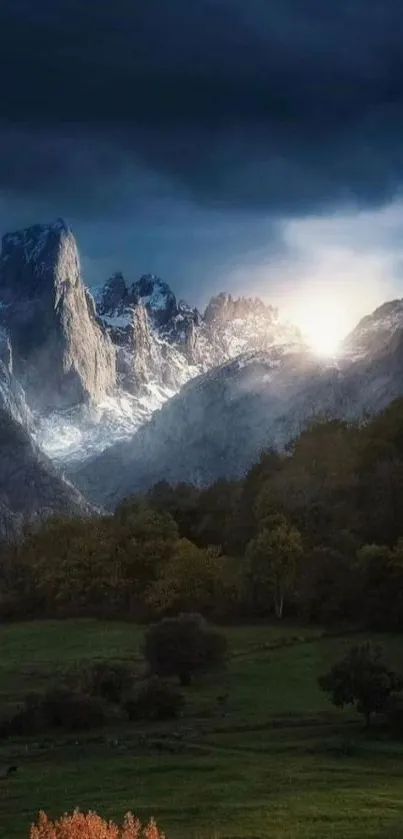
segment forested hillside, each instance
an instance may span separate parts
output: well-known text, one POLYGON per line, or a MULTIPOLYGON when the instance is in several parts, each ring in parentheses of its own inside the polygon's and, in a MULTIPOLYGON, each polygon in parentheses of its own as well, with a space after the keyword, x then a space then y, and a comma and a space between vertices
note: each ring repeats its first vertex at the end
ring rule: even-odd
POLYGON ((18 545, 3 545, 0 587, 1 612, 4 619, 31 616, 119 615, 135 620, 146 620, 183 610, 197 610, 218 620, 293 616, 313 622, 345 622, 382 628, 402 626, 403 618, 403 400, 397 400, 375 419, 361 426, 333 420, 315 423, 290 445, 286 453, 265 452, 241 481, 220 480, 205 490, 186 484, 157 483, 145 496, 132 497, 121 503, 113 514, 89 518, 55 518, 27 532, 18 545))

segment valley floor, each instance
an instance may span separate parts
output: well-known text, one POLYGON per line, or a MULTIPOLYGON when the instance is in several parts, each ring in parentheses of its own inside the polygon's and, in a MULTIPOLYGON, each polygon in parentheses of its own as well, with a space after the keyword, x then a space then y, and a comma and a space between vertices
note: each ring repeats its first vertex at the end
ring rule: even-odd
MULTIPOLYGON (((227 672, 187 689, 187 712, 182 720, 168 724, 143 725, 120 723, 88 734, 0 741, 0 765, 18 764, 18 773, 0 784, 0 835, 6 839, 26 839, 30 822, 41 808, 54 816, 78 806, 119 820, 128 809, 146 819, 152 814, 170 839, 327 839, 393 839, 402 836, 403 810, 403 743, 390 741, 380 733, 367 736, 353 713, 334 710, 317 686, 317 678, 351 641, 352 637, 327 637, 318 631, 297 626, 228 628, 231 656, 227 672)), ((107 658, 126 661, 138 657, 143 629, 127 624, 90 621, 64 621, 0 626, 0 708, 12 707, 31 690, 38 689, 82 661, 107 658)), ((402 664, 403 638, 388 635, 381 639, 393 661, 402 664)))

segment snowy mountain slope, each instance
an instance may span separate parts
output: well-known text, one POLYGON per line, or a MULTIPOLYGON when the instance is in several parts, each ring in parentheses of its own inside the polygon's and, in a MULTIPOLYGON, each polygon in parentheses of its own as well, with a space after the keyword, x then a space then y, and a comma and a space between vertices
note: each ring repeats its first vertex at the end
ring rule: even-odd
POLYGON ((223 293, 211 299, 203 315, 184 301, 178 302, 169 287, 155 276, 147 274, 129 288, 121 274, 116 274, 107 283, 96 299, 97 311, 116 345, 126 347, 129 352, 133 347, 133 320, 137 311, 142 311, 141 326, 134 330, 134 342, 142 332, 143 340, 138 339, 139 344, 153 343, 174 348, 181 354, 183 371, 181 382, 233 358, 243 352, 265 350, 273 345, 293 342, 303 344, 300 332, 292 325, 279 319, 278 310, 257 299, 247 298, 233 299, 231 295, 223 293), (186 371, 187 365, 194 369, 186 371))
POLYGON ((345 362, 349 363, 373 356, 383 350, 398 331, 403 329, 403 300, 396 300, 385 303, 370 314, 362 319, 356 327, 346 338, 342 346, 342 356, 345 362))
POLYGON ((183 301, 178 301, 168 285, 153 275, 145 275, 129 286, 118 272, 98 292, 95 299, 98 323, 111 340, 116 352, 117 386, 96 403, 42 414, 37 418, 35 435, 37 441, 51 457, 63 463, 80 460, 106 448, 115 442, 128 438, 189 381, 244 352, 262 350, 292 341, 298 346, 303 346, 299 331, 279 318, 277 310, 255 299, 243 298, 235 301, 230 295, 222 294, 211 300, 203 314, 183 301))
POLYGON ((265 447, 282 448, 314 418, 331 417, 362 420, 386 407, 395 397, 403 395, 403 332, 398 329, 376 344, 377 350, 349 363, 345 357, 338 364, 322 361, 297 345, 276 346, 262 352, 245 354, 203 375, 191 382, 128 441, 119 444, 82 464, 74 474, 74 479, 83 492, 95 501, 113 507, 122 497, 146 489, 159 480, 190 481, 203 486, 222 476, 237 477, 243 475, 265 447))
MULTIPOLYGON (((147 488, 158 480, 189 481, 203 485, 221 476, 236 477, 242 474, 258 456, 262 448, 274 445, 280 448, 303 427, 304 419, 312 415, 312 396, 324 379, 329 383, 339 375, 307 351, 302 352, 291 346, 273 348, 265 352, 245 354, 191 381, 128 441, 115 445, 100 455, 87 461, 72 474, 77 484, 87 496, 112 507, 121 497, 147 488)), ((333 406, 332 390, 329 385, 319 407, 325 411, 333 406)))
POLYGON ((95 453, 101 452, 120 440, 130 439, 135 431, 139 428, 171 397, 175 395, 175 391, 162 390, 150 382, 142 396, 134 396, 126 391, 119 389, 96 404, 78 406, 74 408, 50 412, 43 414, 36 414, 32 433, 36 442, 45 453, 62 468, 70 463, 81 462, 95 453))

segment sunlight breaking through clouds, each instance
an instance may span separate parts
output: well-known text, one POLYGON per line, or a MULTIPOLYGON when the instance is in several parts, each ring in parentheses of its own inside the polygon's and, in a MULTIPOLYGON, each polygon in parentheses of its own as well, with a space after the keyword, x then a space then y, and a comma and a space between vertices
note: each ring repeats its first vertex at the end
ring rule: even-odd
POLYGON ((403 202, 397 201, 379 210, 359 212, 354 210, 331 216, 319 216, 285 221, 277 227, 278 237, 283 243, 283 251, 271 256, 269 244, 266 253, 259 254, 260 262, 254 257, 254 263, 235 272, 233 279, 236 288, 241 289, 249 272, 248 286, 268 302, 277 304, 283 316, 296 323, 305 333, 315 349, 325 355, 336 353, 338 345, 360 319, 385 301, 401 297, 403 285, 403 202))

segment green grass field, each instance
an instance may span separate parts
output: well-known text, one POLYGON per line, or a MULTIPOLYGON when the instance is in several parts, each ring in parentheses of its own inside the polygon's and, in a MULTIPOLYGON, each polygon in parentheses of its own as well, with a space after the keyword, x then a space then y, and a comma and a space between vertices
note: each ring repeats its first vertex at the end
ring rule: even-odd
MULTIPOLYGON (((389 741, 382 735, 368 737, 353 713, 334 710, 317 687, 316 678, 356 638, 323 637, 319 631, 292 627, 253 627, 228 629, 231 654, 227 673, 189 688, 186 716, 174 723, 142 726, 121 724, 81 736, 39 737, 24 740, 0 741, 0 766, 17 763, 20 772, 0 785, 0 839, 26 839, 30 823, 40 808, 55 816, 76 806, 95 809, 102 815, 118 819, 129 809, 145 819, 153 814, 170 839, 247 839, 397 839, 403 836, 403 743, 389 741), (227 706, 224 712, 217 696, 228 690, 227 706), (279 636, 290 642, 275 648, 279 636)), ((138 659, 142 630, 129 624, 88 621, 64 621, 0 626, 0 707, 13 707, 28 691, 40 688, 87 659, 138 659)), ((403 665, 403 638, 387 636, 383 641, 392 659, 403 665)))

